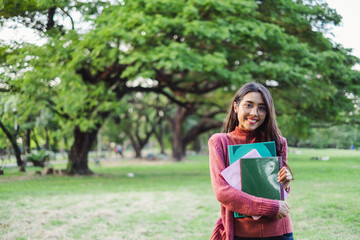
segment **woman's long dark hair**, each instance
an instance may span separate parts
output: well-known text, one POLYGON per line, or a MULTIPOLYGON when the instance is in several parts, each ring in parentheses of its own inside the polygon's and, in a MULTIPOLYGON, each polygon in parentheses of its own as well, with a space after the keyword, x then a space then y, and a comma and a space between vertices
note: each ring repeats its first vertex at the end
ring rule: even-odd
POLYGON ((238 105, 241 101, 245 95, 251 92, 259 92, 262 96, 266 106, 267 112, 266 118, 261 126, 257 129, 260 135, 261 141, 275 141, 276 145, 276 149, 279 154, 282 147, 281 144, 281 139, 282 135, 280 130, 277 125, 276 120, 275 108, 274 107, 273 100, 269 91, 261 84, 253 82, 251 82, 244 85, 239 89, 235 95, 230 107, 227 115, 223 123, 223 132, 227 133, 235 130, 236 126, 239 126, 239 122, 233 106, 234 101, 238 105))

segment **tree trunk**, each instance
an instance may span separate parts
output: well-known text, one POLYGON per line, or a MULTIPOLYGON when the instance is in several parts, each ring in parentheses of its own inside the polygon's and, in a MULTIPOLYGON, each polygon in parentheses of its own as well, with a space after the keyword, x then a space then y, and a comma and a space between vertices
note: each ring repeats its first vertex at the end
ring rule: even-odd
POLYGON ((74 132, 74 142, 70 150, 67 168, 67 173, 71 174, 89 175, 93 173, 88 167, 88 154, 93 144, 96 140, 97 133, 99 128, 96 129, 89 132, 82 132, 79 127, 75 127, 74 132))
POLYGON ((24 151, 25 155, 26 155, 30 154, 31 148, 30 144, 31 140, 30 142, 31 138, 30 140, 31 134, 31 130, 29 129, 27 129, 25 134, 24 141, 24 151))
POLYGON ((201 150, 201 145, 200 140, 198 135, 194 140, 193 143, 194 141, 194 151, 198 154, 201 150))
MULTIPOLYGON (((158 119, 158 121, 154 124, 152 124, 151 130, 147 131, 146 130, 142 132, 145 136, 144 138, 141 137, 139 133, 139 132, 132 133, 128 130, 125 130, 126 135, 130 138, 131 144, 135 152, 135 157, 137 158, 141 158, 142 156, 141 152, 145 145, 148 143, 149 139, 153 133, 155 133, 156 126, 159 124, 161 124, 162 119, 158 119)), ((147 117, 147 122, 149 122, 149 120, 147 117)), ((139 129, 139 126, 136 128, 139 129)))
POLYGON ((33 131, 32 138, 34 141, 36 145, 36 148, 39 152, 40 150, 41 149, 39 144, 37 138, 35 131, 33 131))
POLYGON ((162 123, 159 127, 159 132, 154 132, 155 136, 155 137, 157 140, 160 146, 161 152, 159 153, 164 154, 165 154, 165 149, 163 139, 164 135, 163 132, 162 123))
POLYGON ((182 131, 182 124, 184 120, 187 113, 187 109, 183 107, 179 106, 177 106, 177 110, 174 116, 170 121, 170 123, 172 134, 172 143, 173 157, 176 161, 180 161, 184 158, 185 154, 185 149, 183 143, 182 136, 183 138, 182 131))
POLYGON ((171 127, 172 131, 172 145, 173 155, 172 153, 173 158, 177 161, 181 161, 185 155, 184 150, 182 143, 182 135, 178 125, 177 124, 173 127, 171 127))
POLYGON ((199 123, 191 128, 186 134, 183 138, 183 144, 185 147, 190 143, 199 137, 199 135, 213 129, 219 129, 221 128, 222 122, 207 118, 203 118, 199 123))
POLYGON ((45 148, 46 150, 50 150, 50 143, 49 132, 47 127, 45 127, 45 133, 46 139, 45 148))
POLYGON ((6 128, 0 120, 0 127, 3 131, 11 143, 11 144, 13 148, 14 152, 17 162, 17 166, 18 166, 20 171, 23 172, 25 172, 25 165, 21 158, 21 152, 19 147, 16 141, 16 136, 12 136, 11 134, 6 128))
POLYGON ((131 144, 135 152, 135 158, 142 158, 142 148, 131 135, 127 135, 130 137, 131 144))

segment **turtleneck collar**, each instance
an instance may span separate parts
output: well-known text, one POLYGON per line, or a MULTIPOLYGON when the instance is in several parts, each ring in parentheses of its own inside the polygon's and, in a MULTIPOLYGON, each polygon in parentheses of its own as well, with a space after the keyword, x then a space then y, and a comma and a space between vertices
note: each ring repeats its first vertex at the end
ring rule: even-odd
POLYGON ((243 138, 243 136, 246 140, 246 142, 252 142, 260 137, 259 135, 259 131, 255 130, 252 131, 250 130, 241 129, 240 127, 236 126, 236 128, 230 133, 234 136, 243 138))

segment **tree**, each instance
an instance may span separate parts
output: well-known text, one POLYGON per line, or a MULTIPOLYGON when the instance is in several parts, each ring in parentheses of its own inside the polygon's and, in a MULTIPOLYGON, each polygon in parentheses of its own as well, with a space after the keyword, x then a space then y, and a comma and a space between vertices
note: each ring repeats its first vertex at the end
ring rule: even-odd
POLYGON ((263 39, 267 42, 262 43, 255 67, 251 72, 255 79, 268 85, 274 97, 280 122, 287 135, 302 136, 307 136, 309 132, 309 127, 315 127, 329 123, 338 124, 346 121, 350 113, 354 111, 354 104, 349 96, 359 96, 359 86, 360 77, 359 72, 351 68, 360 60, 351 55, 350 49, 344 49, 341 45, 331 42, 326 36, 329 32, 329 26, 339 24, 342 18, 334 10, 329 8, 327 4, 320 1, 263 1, 259 6, 260 18, 270 24, 279 23, 273 34, 277 37, 263 39))
POLYGON ((153 136, 158 128, 162 123, 164 119, 164 111, 166 111, 166 100, 155 94, 147 93, 146 94, 140 93, 136 93, 138 94, 128 96, 123 100, 126 101, 127 108, 123 111, 114 117, 117 119, 119 129, 125 133, 128 139, 130 139, 131 144, 135 152, 135 158, 141 158, 142 156, 141 152, 144 147, 149 141, 150 137, 153 136))
MULTIPOLYGON (((226 88, 234 91, 243 83, 255 80, 268 86, 274 96, 281 124, 288 126, 295 122, 294 129, 314 123, 341 120, 342 115, 353 110, 353 102, 348 96, 359 96, 359 74, 350 68, 359 61, 340 45, 334 44, 324 36, 328 25, 339 24, 340 16, 321 1, 268 0, 264 1, 215 0, 199 1, 135 0, 111 4, 105 1, 91 1, 87 3, 72 1, 47 2, 39 1, 16 2, 20 11, 13 11, 15 5, 8 4, 3 18, 18 16, 26 25, 40 30, 48 43, 38 47, 24 44, 8 49, 12 57, 7 61, 18 74, 10 86, 38 102, 42 102, 62 119, 62 126, 73 129, 74 141, 69 158, 69 171, 76 173, 90 173, 87 164, 87 154, 99 129, 124 96, 137 92, 152 92, 166 96, 178 108, 172 114, 174 148, 182 152, 173 154, 179 160, 184 154, 182 139, 185 135, 183 125, 188 117, 201 116, 207 118, 213 115, 201 113, 203 104, 211 107, 215 114, 219 111, 213 107, 217 102, 207 101, 216 90, 226 88), (81 32, 71 15, 75 11, 81 12, 92 28, 86 32, 81 32), (71 27, 67 29, 55 16, 59 19, 70 19, 71 27), (152 80, 150 85, 139 82, 139 78, 152 80), (45 16, 46 22, 40 19, 45 16), (42 24, 33 24, 38 21, 42 24)), ((183 139, 195 139, 189 135, 183 139)))
MULTIPOLYGON (((119 37, 126 48, 122 62, 130 65, 122 75, 132 79, 138 76, 147 77, 157 80, 157 85, 153 87, 154 91, 164 90, 176 98, 178 106, 172 118, 173 149, 183 149, 179 136, 183 133, 182 124, 191 111, 189 106, 193 104, 194 95, 200 95, 211 92, 219 87, 237 88, 245 82, 255 80, 270 87, 276 101, 278 112, 281 118, 297 122, 293 129, 299 126, 309 126, 309 122, 336 121, 341 110, 353 108, 353 104, 347 99, 346 94, 359 94, 355 86, 359 83, 359 79, 351 68, 358 60, 350 52, 339 45, 333 44, 324 36, 330 24, 339 24, 341 17, 334 11, 320 1, 192 1, 144 1, 138 0, 105 9, 102 15, 97 19, 98 27, 95 32, 99 34, 117 29, 115 36, 119 37)), ((182 153, 174 153, 176 158, 181 158, 182 153)))
MULTIPOLYGON (((99 126, 96 119, 94 120, 91 115, 96 113, 101 106, 95 106, 97 102, 96 95, 101 93, 102 86, 91 86, 92 75, 86 75, 83 69, 83 74, 85 85, 81 87, 81 76, 75 74, 77 70, 66 65, 71 57, 72 49, 64 46, 58 47, 58 44, 66 44, 80 36, 76 34, 73 19, 69 13, 76 10, 80 12, 87 10, 86 17, 96 13, 95 9, 103 4, 101 1, 82 3, 75 1, 56 2, 40 1, 21 1, 11 2, 5 1, 4 8, 1 13, 3 22, 14 17, 26 26, 36 29, 43 37, 47 39, 48 43, 41 46, 35 46, 25 43, 19 44, 13 43, 14 46, 5 46, 9 57, 3 66, 15 74, 7 84, 10 88, 37 103, 47 107, 63 119, 62 125, 66 127, 72 127, 75 137, 74 143, 70 151, 68 169, 70 173, 90 174, 87 164, 87 154, 93 142, 99 126), (62 23, 65 18, 70 19, 72 24, 71 28, 67 29, 62 23), (75 97, 71 91, 79 91, 75 97), (88 108, 82 109, 86 104, 91 104, 88 108), (93 96, 95 101, 91 102, 93 96), (82 116, 78 117, 83 112, 82 116)), ((104 111, 99 114, 102 118, 106 118, 108 112, 104 111)))
POLYGON ((222 122, 215 119, 215 116, 220 113, 222 113, 222 110, 217 108, 217 109, 210 111, 211 105, 204 105, 200 107, 199 104, 195 104, 185 107, 179 106, 175 106, 173 111, 172 116, 167 115, 168 120, 172 134, 172 138, 173 158, 179 161, 186 155, 186 146, 197 139, 199 135, 210 130, 215 128, 220 129, 222 122))
POLYGON ((21 150, 17 142, 17 137, 19 133, 19 129, 18 118, 17 114, 18 114, 17 110, 14 106, 16 100, 14 98, 3 93, 2 95, 2 99, 0 99, 0 103, 3 107, 0 111, 0 128, 5 135, 9 141, 14 151, 15 157, 16 157, 17 167, 18 165, 20 171, 25 172, 25 164, 21 156, 21 150), (11 121, 10 125, 7 120, 11 121), (11 127, 9 126, 13 126, 13 128, 11 127), (13 117, 8 117, 11 116, 13 117))

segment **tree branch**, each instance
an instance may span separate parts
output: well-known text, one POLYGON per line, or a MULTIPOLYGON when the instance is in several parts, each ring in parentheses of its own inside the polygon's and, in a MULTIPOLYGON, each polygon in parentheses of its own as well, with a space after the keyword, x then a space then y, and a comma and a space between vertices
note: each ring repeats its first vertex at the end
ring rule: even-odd
POLYGON ((183 102, 177 99, 170 94, 163 90, 164 89, 158 88, 147 88, 141 87, 137 86, 139 87, 127 87, 127 90, 130 92, 155 92, 163 95, 167 97, 170 101, 179 105, 183 107, 184 107, 188 108, 190 104, 193 104, 190 102, 183 102))
MULTIPOLYGON (((214 82, 205 81, 193 82, 188 86, 186 87, 182 87, 178 86, 183 82, 181 81, 174 81, 173 78, 173 74, 167 74, 162 71, 155 69, 154 69, 156 73, 156 78, 161 86, 165 86, 170 88, 173 92, 186 93, 202 94, 210 92, 222 86, 223 86, 227 85, 225 83, 220 81, 214 82)), ((185 75, 188 72, 184 72, 185 75)))
POLYGON ((74 30, 74 23, 73 19, 69 13, 63 9, 61 7, 61 9, 70 19, 72 26, 72 30, 74 30))
POLYGON ((185 146, 193 140, 202 133, 203 133, 215 128, 220 128, 222 124, 222 122, 218 121, 214 121, 213 119, 205 118, 203 119, 201 119, 201 121, 187 132, 187 134, 183 137, 182 142, 183 140, 183 145, 185 146))
POLYGON ((52 7, 48 9, 48 18, 46 26, 46 29, 47 31, 54 27, 55 23, 54 20, 54 16, 56 11, 56 7, 52 7))

